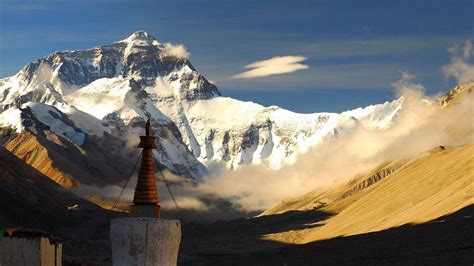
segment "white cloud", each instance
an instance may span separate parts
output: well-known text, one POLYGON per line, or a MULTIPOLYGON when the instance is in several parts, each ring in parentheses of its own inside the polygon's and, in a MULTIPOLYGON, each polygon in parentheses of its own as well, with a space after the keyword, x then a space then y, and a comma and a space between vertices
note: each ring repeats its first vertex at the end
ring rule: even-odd
POLYGON ((474 66, 471 62, 472 56, 473 58, 472 43, 470 39, 465 42, 464 47, 456 46, 452 47, 448 50, 452 55, 450 64, 443 66, 443 71, 445 76, 449 78, 453 78, 459 83, 465 83, 474 81, 474 66))
POLYGON ((243 67, 251 70, 243 72, 232 77, 232 78, 237 79, 246 79, 250 78, 263 77, 273 75, 289 73, 308 68, 308 65, 303 64, 299 63, 307 59, 303 56, 284 56, 274 57, 266 60, 258 61, 252 63, 243 67))
POLYGON ((392 83, 392 85, 395 89, 398 97, 399 96, 400 97, 407 93, 407 91, 416 91, 420 93, 423 93, 425 88, 420 84, 415 84, 411 82, 417 77, 415 75, 408 72, 401 72, 402 78, 396 81, 397 82, 392 83))
POLYGON ((189 58, 190 54, 187 50, 185 46, 181 44, 164 43, 163 45, 163 49, 161 54, 164 56, 172 56, 180 58, 189 58))

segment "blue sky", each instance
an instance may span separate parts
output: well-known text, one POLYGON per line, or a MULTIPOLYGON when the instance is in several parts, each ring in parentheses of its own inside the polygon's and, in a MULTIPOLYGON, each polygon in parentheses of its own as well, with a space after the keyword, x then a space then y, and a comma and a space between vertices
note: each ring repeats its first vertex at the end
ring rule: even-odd
POLYGON ((401 71, 406 71, 416 75, 416 82, 423 84, 431 94, 446 90, 456 82, 444 76, 441 67, 450 62, 449 48, 474 37, 473 0, 468 0, 354 1, 317 0, 311 1, 177 1, 152 1, 84 0, 80 1, 50 0, 32 1, 0 0, 0 77, 12 75, 28 63, 57 50, 67 50, 87 48, 123 39, 138 30, 145 30, 160 41, 184 44, 191 54, 190 59, 194 66, 209 79, 214 81, 224 95, 268 105, 278 105, 298 112, 339 111, 392 99, 394 94, 391 84, 401 77, 401 71), (308 67, 291 73, 261 77, 242 79, 232 77, 247 70, 242 67, 253 62, 269 59, 278 56, 301 56, 307 59, 299 63, 308 67))

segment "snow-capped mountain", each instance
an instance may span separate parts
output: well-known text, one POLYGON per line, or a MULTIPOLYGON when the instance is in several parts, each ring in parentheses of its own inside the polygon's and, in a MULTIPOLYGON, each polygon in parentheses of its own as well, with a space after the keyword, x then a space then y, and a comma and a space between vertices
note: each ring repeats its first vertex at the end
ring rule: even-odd
POLYGON ((298 114, 275 106, 265 107, 255 103, 241 101, 221 96, 217 88, 195 69, 187 58, 176 52, 172 44, 159 42, 144 31, 138 31, 122 41, 85 50, 56 52, 27 65, 14 76, 0 80, 0 127, 12 128, 19 134, 24 131, 32 131, 30 119, 46 125, 48 130, 80 147, 109 144, 117 139, 128 139, 141 133, 145 119, 151 118, 159 138, 157 156, 162 163, 174 172, 198 179, 206 174, 206 165, 216 162, 222 162, 229 168, 235 168, 241 165, 260 164, 276 169, 295 161, 299 154, 313 146, 360 126, 380 128, 389 127, 402 107, 403 99, 349 111, 340 114, 332 113, 298 114))
POLYGON ((347 132, 359 126, 384 128, 389 126, 401 107, 403 99, 380 105, 361 108, 341 114, 331 113, 299 114, 274 106, 266 107, 250 102, 244 102, 224 97, 216 97, 212 99, 200 101, 191 107, 187 113, 195 137, 201 145, 192 149, 200 152, 195 154, 203 162, 214 160, 227 162, 228 168, 235 168, 242 164, 264 164, 276 170, 285 164, 292 163, 297 159, 298 155, 306 151, 311 147, 321 143, 328 138, 337 137, 339 133, 347 132))

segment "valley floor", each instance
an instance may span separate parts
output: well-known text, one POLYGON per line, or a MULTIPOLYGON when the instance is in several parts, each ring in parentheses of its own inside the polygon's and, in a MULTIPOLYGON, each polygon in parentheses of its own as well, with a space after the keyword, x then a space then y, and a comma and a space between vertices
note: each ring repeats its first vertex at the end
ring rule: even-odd
MULTIPOLYGON (((178 259, 178 265, 388 265, 471 265, 474 261, 474 205, 470 205, 456 212, 422 224, 410 224, 381 231, 316 241, 300 245, 281 243, 260 238, 264 234, 294 229, 295 225, 328 218, 327 214, 316 212, 290 212, 281 214, 202 225, 183 224, 183 236, 178 259)), ((65 265, 112 265, 110 246, 109 240, 103 236, 95 240, 65 239, 63 254, 65 265)), ((109 228, 102 228, 104 232, 109 228)))
MULTIPOLYGON (((234 242, 239 236, 248 238, 248 234, 265 223, 275 230, 286 228, 280 219, 302 219, 301 213, 281 214, 271 218, 258 218, 250 220, 233 221, 233 226, 223 227, 213 225, 202 228, 184 228, 184 237, 180 253, 179 265, 382 265, 387 264, 410 265, 471 265, 474 261, 474 205, 470 205, 452 214, 438 218, 427 223, 406 225, 381 231, 317 241, 302 245, 278 244, 255 237, 253 245, 249 242, 244 246, 237 245, 233 248, 234 242), (209 246, 209 240, 218 238, 222 240, 215 246, 209 246), (192 235, 191 231, 198 231, 199 235, 192 235), (272 226, 270 220, 275 223, 272 226), (228 233, 229 227, 232 233, 228 233)), ((319 214, 315 214, 312 218, 317 220, 319 214)))

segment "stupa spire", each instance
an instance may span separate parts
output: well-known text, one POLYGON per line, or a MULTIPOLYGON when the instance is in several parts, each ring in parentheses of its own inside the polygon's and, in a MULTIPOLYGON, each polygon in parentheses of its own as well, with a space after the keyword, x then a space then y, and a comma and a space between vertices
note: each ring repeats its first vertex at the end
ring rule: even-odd
POLYGON ((156 137, 151 135, 151 126, 150 119, 148 119, 145 126, 145 136, 140 136, 140 142, 137 148, 143 148, 142 153, 142 159, 138 177, 137 184, 135 189, 133 203, 131 211, 132 217, 145 217, 160 218, 160 208, 158 194, 156 186, 156 181, 154 173, 153 156, 153 149, 156 149, 155 141, 156 137))

